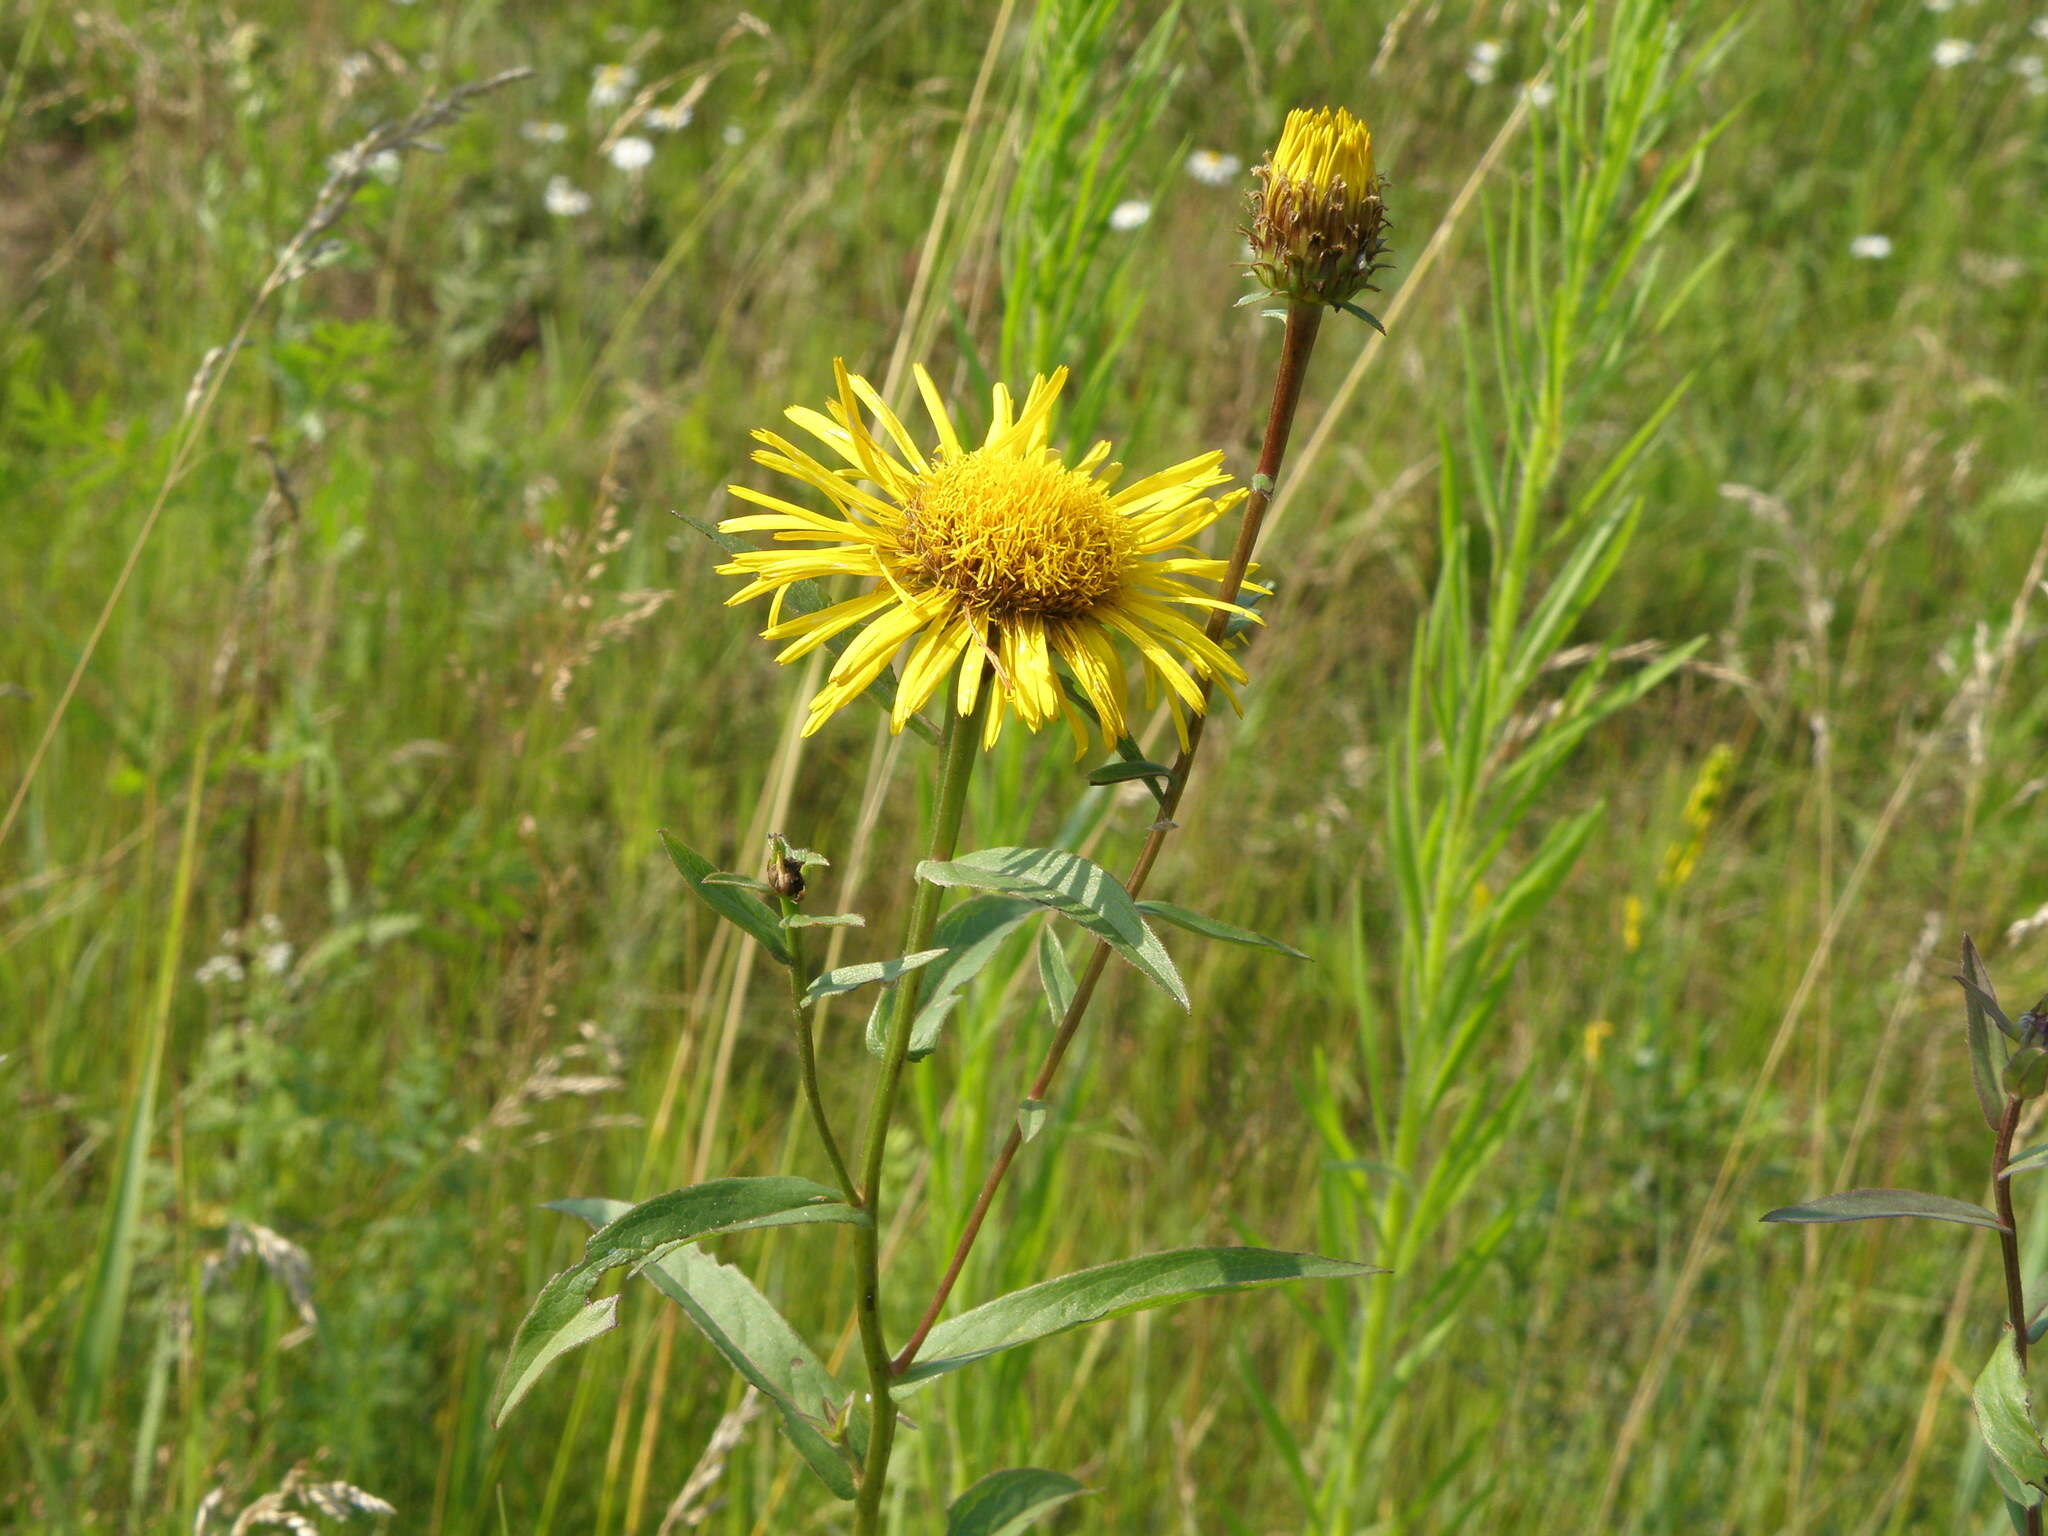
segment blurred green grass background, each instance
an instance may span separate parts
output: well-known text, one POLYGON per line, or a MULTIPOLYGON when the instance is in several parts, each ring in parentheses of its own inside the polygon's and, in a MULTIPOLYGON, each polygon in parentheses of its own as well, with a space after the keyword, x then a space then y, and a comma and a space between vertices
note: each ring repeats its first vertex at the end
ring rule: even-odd
MULTIPOLYGON (((738 1393, 710 1351, 647 1293, 498 1433, 482 1407, 511 1325, 578 1237, 541 1199, 629 1195, 808 1159, 772 977, 747 975, 658 854, 658 825, 743 868, 770 825, 831 854, 881 937, 897 910, 924 749, 849 714, 794 754, 794 692, 676 511, 716 517, 755 427, 825 394, 835 354, 875 375, 918 356, 970 402, 993 370, 1074 365, 1073 436, 1110 435, 1134 466, 1222 445, 1248 474, 1279 328, 1236 303, 1243 188, 1190 174, 1195 150, 1256 162, 1288 106, 1339 102, 1371 120, 1395 220, 1394 334, 1364 361, 1364 326, 1327 326, 1287 493, 1261 558, 1281 585, 1244 718, 1218 730, 1154 893, 1299 944, 1313 968, 1248 951, 1187 950, 1192 1019, 1119 977, 1001 1207, 967 1297, 1148 1248, 1241 1240, 1375 1258, 1387 1183, 1368 1099, 1403 1063, 1387 801, 1416 625, 1438 581, 1441 483, 1518 430, 1485 406, 1518 363, 1495 346, 1539 301, 1511 269, 1563 48, 1598 92, 1614 6, 1249 0, 1190 7, 859 0, 791 4, 82 6, 25 0, 0 19, 0 796, 28 784, 0 855, 0 1527, 182 1532, 215 1487, 238 1509, 306 1459, 393 1502, 403 1531, 654 1532, 738 1393), (202 387, 341 150, 438 89, 520 65, 534 69, 388 163, 202 387), (183 443, 189 448, 44 758, 29 765, 183 443), (306 1315, 289 1254, 241 1256, 258 1226, 304 1251, 306 1315), (635 82, 602 103, 593 72, 617 63, 635 82)), ((2009 995, 2048 988, 2047 750, 2042 572, 2048 16, 2016 3, 1636 4, 1622 8, 1687 70, 1653 146, 1603 167, 1637 188, 1709 132, 1693 193, 1656 234, 1646 307, 1573 397, 1559 483, 1600 464, 1690 379, 1632 476, 1642 517, 1624 562, 1566 645, 1702 649, 1594 735, 1518 824, 1521 842, 1605 803, 1447 1104, 1416 1126, 1418 1167, 1454 1147, 1465 1108, 1521 1095, 1506 1140, 1401 1277, 1462 1276, 1425 1361, 1384 1400, 1357 1378, 1359 1294, 1204 1303, 1059 1340, 921 1400, 900 1461, 899 1529, 934 1530, 946 1497, 995 1465, 1060 1466, 1099 1491, 1063 1519, 1075 1531, 1990 1531, 1966 1388, 1994 1336, 1996 1265, 1962 1228, 1787 1234, 1754 1225, 1761 1209, 1850 1182, 1974 1193, 1984 1154, 1947 969, 1970 931, 2009 995)), ((992 984, 911 1090, 903 1273, 930 1275, 1043 1039, 1036 1004, 992 984)), ((1063 742, 1008 743, 975 801, 982 844, 1084 831, 1119 865, 1147 822, 1142 805, 1082 789, 1063 742)), ((711 1486, 706 1531, 841 1529, 761 1419, 711 1486)), ((828 1342, 845 1249, 808 1233, 725 1245, 828 1342)), ((842 1010, 823 1047, 852 1113, 860 1018, 842 1010)))

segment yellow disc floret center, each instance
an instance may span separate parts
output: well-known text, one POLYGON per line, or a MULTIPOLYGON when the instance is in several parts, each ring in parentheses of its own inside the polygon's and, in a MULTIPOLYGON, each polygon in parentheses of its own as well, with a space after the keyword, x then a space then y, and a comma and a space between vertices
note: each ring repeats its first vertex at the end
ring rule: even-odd
POLYGON ((1106 491, 1089 475, 1067 468, 1047 451, 1022 456, 978 449, 937 464, 905 499, 904 580, 914 588, 951 588, 969 608, 999 620, 1022 614, 1071 617, 1087 613, 1121 588, 1136 544, 1131 522, 1114 508, 1106 491))

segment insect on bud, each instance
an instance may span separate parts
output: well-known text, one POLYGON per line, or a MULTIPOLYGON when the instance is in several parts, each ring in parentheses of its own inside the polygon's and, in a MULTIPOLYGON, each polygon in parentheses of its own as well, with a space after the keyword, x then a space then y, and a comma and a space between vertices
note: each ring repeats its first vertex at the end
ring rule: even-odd
POLYGON ((785 856, 779 850, 769 858, 765 879, 776 895, 792 902, 800 901, 806 889, 802 866, 797 859, 785 856))

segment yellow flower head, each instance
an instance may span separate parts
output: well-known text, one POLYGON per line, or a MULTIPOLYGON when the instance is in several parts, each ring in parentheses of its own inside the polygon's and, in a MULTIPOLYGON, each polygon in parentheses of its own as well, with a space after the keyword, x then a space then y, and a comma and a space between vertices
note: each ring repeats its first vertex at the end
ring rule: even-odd
POLYGON ((755 461, 822 494, 829 513, 735 484, 731 494, 769 510, 725 519, 723 531, 771 534, 778 548, 738 552, 719 572, 751 578, 727 605, 773 593, 765 637, 788 642, 777 657, 786 664, 858 626, 811 705, 806 735, 873 685, 907 645, 890 719, 897 731, 951 679, 956 710, 971 714, 985 685, 994 691, 982 738, 992 746, 1008 716, 1033 730, 1061 718, 1085 753, 1090 735, 1087 717, 1062 684, 1061 667, 1087 701, 1106 741, 1127 733, 1128 699, 1117 637, 1135 649, 1145 669, 1148 701, 1163 690, 1185 741, 1186 713, 1205 708, 1204 681, 1243 682, 1243 669, 1202 628, 1207 612, 1247 613, 1194 586, 1220 580, 1228 562, 1203 557, 1189 542, 1246 494, 1204 495, 1227 481, 1220 452, 1206 453, 1115 490, 1121 471, 1102 442, 1070 466, 1048 445, 1052 411, 1067 370, 1034 380, 1020 410, 1006 386, 995 386, 993 423, 981 444, 964 445, 925 369, 915 374, 937 440, 928 453, 868 382, 834 362, 838 391, 825 413, 793 406, 786 417, 822 444, 833 462, 823 462, 772 431, 758 431, 755 461), (793 584, 853 576, 865 590, 807 612, 784 613, 793 584))
POLYGON ((1272 177, 1302 185, 1318 197, 1335 197, 1355 211, 1372 193, 1375 176, 1370 128, 1342 107, 1315 110, 1297 109, 1290 112, 1270 162, 1272 177))
POLYGON ((1269 293, 1296 301, 1341 306, 1371 284, 1386 249, 1383 183, 1375 174, 1371 134, 1367 125, 1342 108, 1290 111, 1277 147, 1256 173, 1262 186, 1252 197, 1253 220, 1247 232, 1253 248, 1252 270, 1269 293))

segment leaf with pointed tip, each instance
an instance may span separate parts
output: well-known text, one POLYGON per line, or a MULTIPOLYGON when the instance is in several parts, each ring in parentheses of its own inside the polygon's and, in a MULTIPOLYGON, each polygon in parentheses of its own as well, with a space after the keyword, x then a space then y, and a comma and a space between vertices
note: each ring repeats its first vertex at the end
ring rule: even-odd
MULTIPOLYGON (((854 1470, 865 1451, 866 1417, 855 1413, 848 1420, 850 1446, 834 1442, 823 1432, 824 1414, 838 1409, 850 1396, 800 1335, 739 1269, 723 1264, 700 1248, 685 1246, 639 1271, 659 1290, 677 1304, 733 1368, 777 1407, 784 1432, 834 1495, 849 1501, 855 1494, 854 1470)), ((597 1228, 632 1209, 629 1202, 580 1198, 550 1202, 547 1208, 574 1215, 597 1228)))
POLYGON ((1202 936, 1242 946, 1270 949, 1304 961, 1310 958, 1307 954, 1286 944, 1251 931, 1230 925, 1171 903, 1153 900, 1142 900, 1136 903, 1141 912, 1202 936))
POLYGON ((811 1181, 793 1177, 726 1178, 670 1192, 635 1206, 594 1232, 580 1261, 547 1282, 519 1326, 492 1395, 489 1418, 499 1425, 550 1365, 567 1351, 609 1330, 615 1324, 616 1296, 590 1301, 591 1292, 609 1269, 652 1262, 684 1244, 713 1233, 803 1222, 866 1222, 866 1214, 834 1201, 834 1191, 811 1181))
POLYGON ((1969 976, 1959 975, 1954 978, 1961 984, 1969 1002, 1982 1009, 1999 1030, 2016 1044, 2026 1044, 2025 1034, 2001 1009, 1994 993, 1969 976))
POLYGON ((1174 1303, 1197 1296, 1247 1290, 1296 1280, 1358 1278, 1387 1272, 1374 1266, 1304 1254, 1242 1247, 1183 1249, 1119 1261, 1049 1280, 1003 1296, 937 1325, 926 1340, 925 1351, 898 1379, 898 1394, 995 1354, 1112 1317, 1174 1303))
POLYGON ((2000 1480, 2006 1496, 2031 1508, 2042 1501, 2041 1489, 2048 1488, 2048 1452, 2033 1421, 2027 1383, 2011 1328, 2007 1324, 1992 1355, 1975 1382, 1973 1397, 1980 1433, 1995 1462, 2011 1474, 2011 1482, 2000 1480))
POLYGON ((1862 1189, 1823 1196, 1797 1205, 1772 1210, 1760 1219, 1766 1222, 1793 1223, 1833 1223, 1886 1218, 1918 1218, 1974 1225, 2001 1231, 2009 1231, 1994 1213, 1972 1203, 1917 1191, 1885 1189, 1862 1189))
POLYGON ((929 964, 946 953, 939 949, 931 949, 883 961, 871 961, 835 968, 813 979, 804 993, 804 1004, 809 1006, 824 998, 878 982, 892 982, 904 974, 929 964))
POLYGON ((1098 787, 1125 782, 1135 779, 1155 779, 1171 784, 1176 778, 1170 767, 1144 759, 1127 760, 1117 759, 1100 765, 1088 773, 1088 783, 1098 787))
POLYGON ((1044 1515, 1088 1491, 1067 1474, 1036 1468, 1015 1468, 991 1473, 976 1482, 949 1505, 945 1536, 1015 1536, 1044 1515))
POLYGON ((1027 1143, 1034 1139, 1043 1127, 1048 1112, 1043 1100, 1027 1098, 1020 1103, 1016 1120, 1021 1142, 1027 1143))
POLYGON ((1975 993, 1991 994, 1990 978, 1970 937, 1965 935, 1962 947, 1962 978, 1970 978, 1964 982, 1966 1006, 1966 1040, 1970 1058, 1973 1089, 1988 1127, 1996 1131, 2002 1118, 2003 1096, 2001 1085, 2004 1051, 1993 1047, 1987 1012, 1975 993))
POLYGON ((779 930, 777 920, 761 902, 739 892, 730 886, 711 882, 710 877, 721 873, 707 860, 662 830, 659 836, 671 859, 695 895, 720 916, 738 926, 766 948, 779 962, 787 964, 790 957, 779 930))
POLYGON ((1054 1027, 1062 1023, 1073 1001, 1076 989, 1075 979, 1054 930, 1049 926, 1040 934, 1037 956, 1039 974, 1054 1027))
POLYGON ((966 887, 1019 897, 1045 907, 1089 930, 1167 993, 1184 1011, 1190 1008, 1187 992, 1172 961, 1121 884, 1096 863, 1061 849, 999 847, 972 852, 949 861, 926 861, 918 865, 918 877, 932 884, 966 887))

